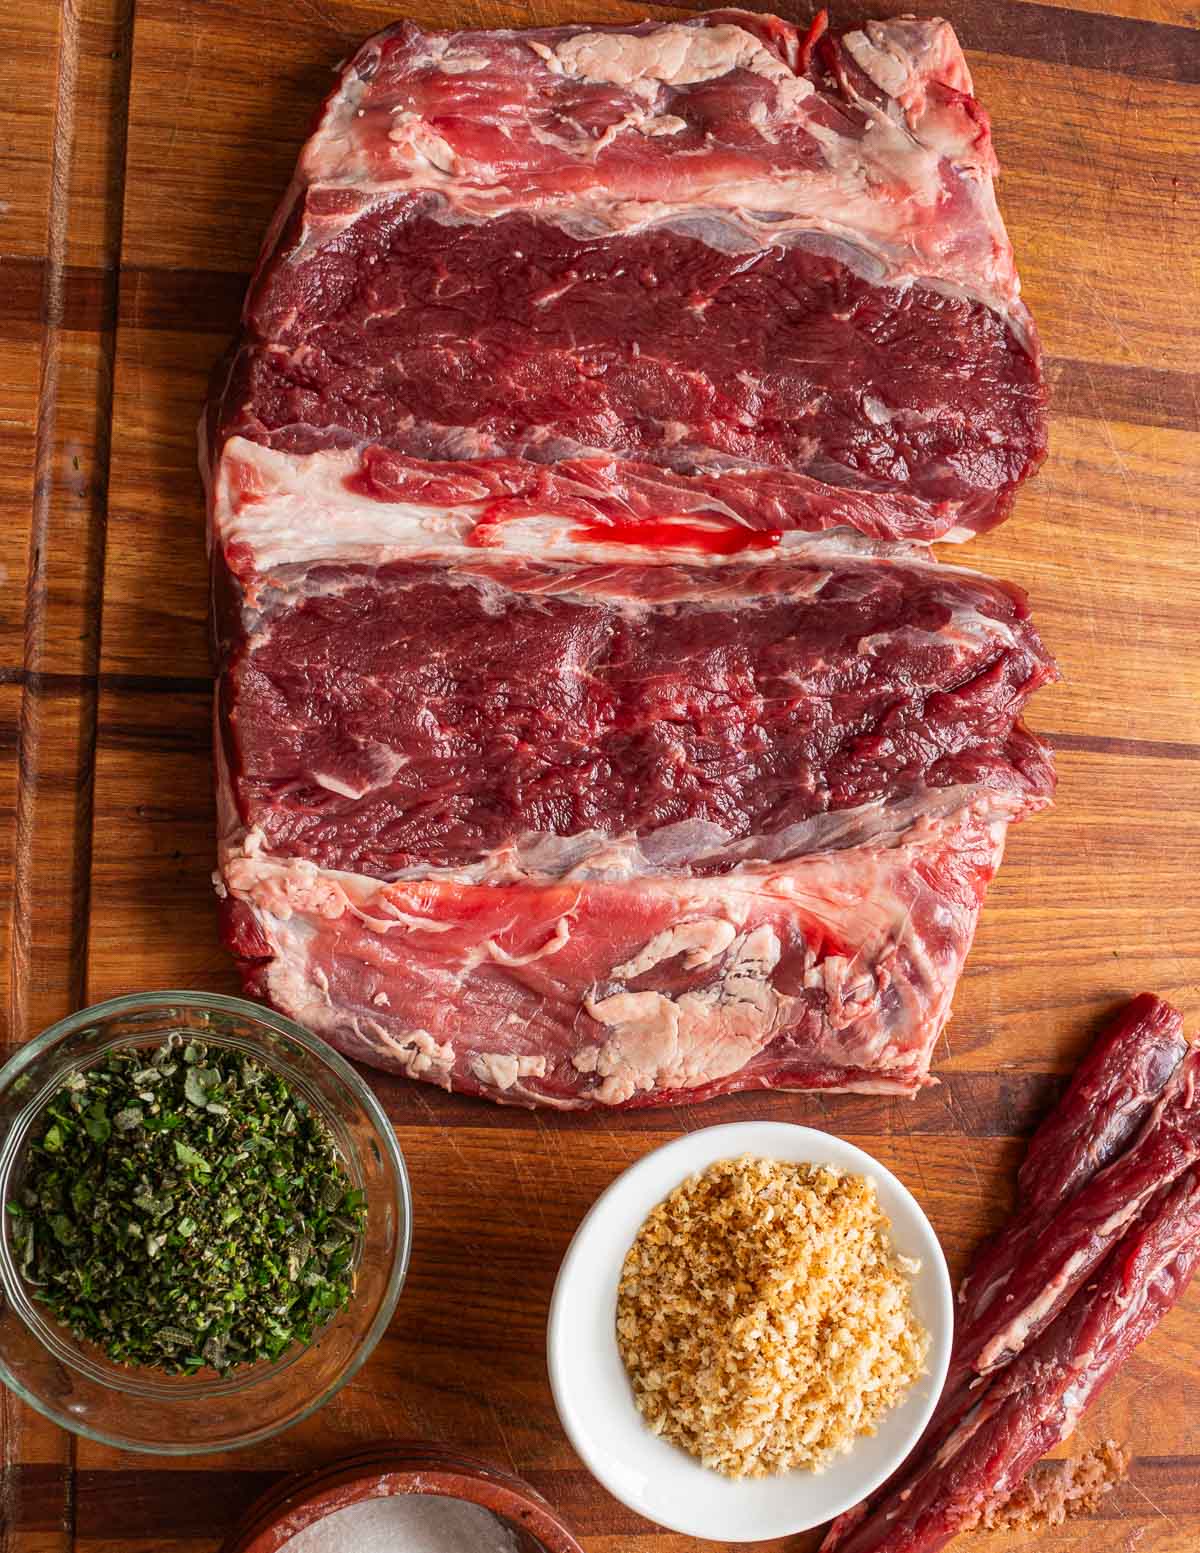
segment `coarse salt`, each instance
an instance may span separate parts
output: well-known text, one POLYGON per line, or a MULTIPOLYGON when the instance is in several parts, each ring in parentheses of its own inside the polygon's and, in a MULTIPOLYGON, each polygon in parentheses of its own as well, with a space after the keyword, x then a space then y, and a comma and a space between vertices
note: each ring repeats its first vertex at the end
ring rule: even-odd
POLYGON ((516 1553, 518 1545, 512 1532, 497 1517, 484 1508, 460 1500, 427 1494, 403 1494, 366 1500, 346 1506, 304 1529, 285 1544, 282 1553, 516 1553))

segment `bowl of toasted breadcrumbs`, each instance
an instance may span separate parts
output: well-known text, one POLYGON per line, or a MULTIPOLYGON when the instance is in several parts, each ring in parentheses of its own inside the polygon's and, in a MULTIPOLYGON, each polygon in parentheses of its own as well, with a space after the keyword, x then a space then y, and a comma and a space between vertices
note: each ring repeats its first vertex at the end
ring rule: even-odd
POLYGON ((618 1292, 617 1341, 640 1411, 653 1432, 685 1448, 706 1466, 738 1478, 804 1468, 820 1471, 864 1434, 872 1434, 923 1369, 929 1338, 912 1311, 911 1282, 920 1264, 895 1252, 873 1179, 822 1165, 745 1156, 718 1161, 684 1181, 647 1215, 624 1261, 618 1292))
POLYGON ((689 1134, 648 1155, 612 1183, 583 1221, 564 1259, 552 1302, 548 1339, 550 1377, 562 1424, 585 1463, 628 1506, 673 1531, 719 1540, 750 1541, 793 1534, 832 1519, 871 1491, 905 1458, 925 1426, 944 1380, 952 1328, 951 1292, 944 1257, 923 1211, 897 1179, 863 1151, 830 1135, 789 1124, 745 1122, 689 1134))

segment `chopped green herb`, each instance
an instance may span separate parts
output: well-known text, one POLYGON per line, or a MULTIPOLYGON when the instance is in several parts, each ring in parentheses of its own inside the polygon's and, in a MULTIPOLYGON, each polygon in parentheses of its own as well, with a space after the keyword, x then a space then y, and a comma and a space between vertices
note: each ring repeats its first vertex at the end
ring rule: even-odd
POLYGON ((190 1374, 208 1365, 223 1373, 239 1365, 277 1358, 293 1344, 307 1342, 352 1297, 354 1257, 365 1219, 365 1199, 351 1184, 325 1124, 281 1078, 240 1052, 175 1037, 153 1051, 119 1051, 68 1077, 43 1114, 34 1132, 19 1192, 9 1206, 16 1258, 34 1293, 77 1338, 98 1344, 116 1362, 190 1374))

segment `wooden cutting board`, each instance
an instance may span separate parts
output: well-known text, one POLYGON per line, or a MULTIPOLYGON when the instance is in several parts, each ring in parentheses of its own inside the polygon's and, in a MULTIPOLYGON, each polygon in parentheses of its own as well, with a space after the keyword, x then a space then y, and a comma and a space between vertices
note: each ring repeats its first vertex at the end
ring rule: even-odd
MULTIPOLYGON (((752 1095, 676 1111, 561 1117, 500 1110, 388 1079, 377 1082, 413 1171, 417 1222, 412 1272, 392 1331, 356 1381, 319 1415, 274 1443, 227 1459, 157 1462, 70 1440, 4 1395, 0 1547, 8 1553, 207 1551, 268 1481, 384 1435, 422 1436, 492 1459, 530 1480, 573 1520, 589 1553, 679 1553, 705 1545, 657 1531, 612 1501, 585 1473, 556 1425, 543 1366, 543 1328, 554 1271, 573 1228, 596 1195, 630 1160, 683 1130, 753 1115, 801 1121, 846 1134, 889 1164, 924 1201, 956 1267, 1004 1213, 1021 1141, 1110 1008, 1128 993, 1151 987, 1181 1003, 1200 1034, 1200 569, 1196 494, 1200 462, 1200 11, 1183 0, 945 0, 968 51, 1005 168, 1000 197, 1046 346, 1053 397, 1052 456, 1005 529, 971 548, 969 562, 1024 584, 1066 680, 1036 699, 1032 720, 1059 750, 1058 808, 1014 833, 936 1062, 942 1084, 915 1101, 752 1095)), ((234 991, 233 973, 217 943, 209 879, 213 849, 202 508, 192 434, 209 369, 228 338, 258 243, 335 62, 395 9, 362 0, 24 0, 0 21, 0 749, 0 928, 8 1042, 18 1043, 75 1005, 167 984, 234 991)), ((1183 1553, 1200 1545, 1200 1287, 1129 1364, 1080 1433, 1130 1442, 1133 1476, 1091 1519, 1042 1537, 1040 1549, 1183 1553)), ((678 13, 622 0, 416 0, 409 13, 425 25, 509 25, 678 13)), ((862 19, 853 0, 833 7, 839 26, 862 19)), ((812 1537, 769 1545, 807 1553, 812 1537)), ((976 1540, 980 1553, 1021 1542, 976 1540)), ((913 9, 883 0, 866 14, 913 9)))

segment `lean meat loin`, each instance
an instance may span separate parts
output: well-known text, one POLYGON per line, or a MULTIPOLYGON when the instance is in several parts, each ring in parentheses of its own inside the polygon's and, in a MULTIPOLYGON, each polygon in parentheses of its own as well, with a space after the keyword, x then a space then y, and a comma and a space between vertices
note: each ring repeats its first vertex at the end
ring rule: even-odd
POLYGON ((934 1553, 959 1532, 978 1525, 1020 1489, 1035 1461, 1071 1435, 1077 1422, 1137 1346, 1184 1292, 1200 1256, 1200 1049, 1185 1040, 1180 1012, 1154 994, 1140 994, 1104 1031, 1031 1141, 1019 1174, 1017 1209, 1007 1225, 977 1250, 959 1288, 953 1348, 945 1387, 922 1439, 898 1471, 872 1497, 837 1518, 822 1541, 821 1553, 934 1553))
POLYGON ((369 1063, 525 1105, 654 1104, 752 1086, 913 1091, 922 1085, 1010 822, 1046 806, 1054 788, 1048 753, 1019 721, 1026 697, 1056 675, 1016 588, 931 560, 924 541, 961 538, 999 522, 1045 450, 1040 356, 991 188, 995 157, 958 43, 945 22, 893 21, 831 39, 768 17, 721 11, 683 23, 429 35, 405 22, 368 41, 342 70, 267 241, 235 344, 217 374, 204 433, 221 672, 217 741, 224 927, 249 989, 369 1063))

